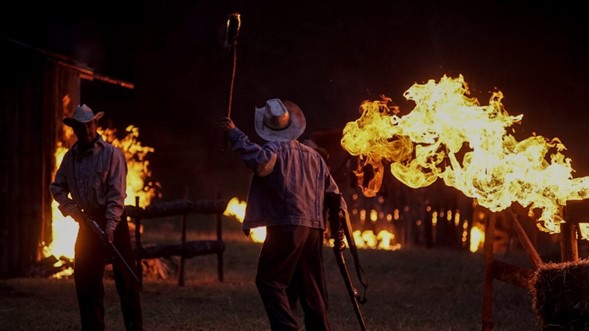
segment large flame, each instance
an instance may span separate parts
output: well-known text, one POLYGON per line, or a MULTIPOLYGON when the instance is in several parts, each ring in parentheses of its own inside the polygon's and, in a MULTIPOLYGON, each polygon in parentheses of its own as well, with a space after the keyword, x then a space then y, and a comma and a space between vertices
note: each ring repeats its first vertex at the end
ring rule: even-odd
MULTIPOLYGON (((138 139, 139 133, 139 128, 132 126, 126 128, 127 135, 122 139, 116 138, 116 130, 106 129, 98 129, 99 134, 103 136, 104 140, 109 142, 124 152, 127 163, 128 170, 126 196, 125 205, 135 205, 135 198, 139 197, 139 205, 142 207, 149 205, 152 198, 159 194, 159 183, 150 181, 151 173, 146 155, 155 151, 152 147, 142 146, 138 139)), ((79 226, 71 217, 64 217, 58 209, 58 205, 56 201, 52 201, 52 242, 43 248, 44 255, 47 257, 51 256, 60 257, 71 259, 74 257, 74 246, 79 226)), ((62 146, 60 141, 55 156, 55 160, 57 165, 61 164, 63 158, 68 149, 62 146)), ((73 131, 68 127, 65 128, 64 138, 73 136, 73 131)), ((57 276, 65 276, 72 272, 69 270, 57 276)))
MULTIPOLYGON (((480 105, 477 99, 469 96, 469 89, 462 75, 454 79, 444 76, 437 84, 433 79, 424 84, 415 84, 405 92, 404 96, 415 103, 414 109, 405 116, 398 116, 398 109, 387 106, 390 100, 366 101, 361 105, 361 117, 355 121, 347 123, 343 131, 342 146, 352 155, 361 157, 363 167, 372 167, 375 173, 382 172, 385 162, 390 162, 390 171, 398 179, 409 187, 416 188, 428 186, 440 178, 449 186, 455 187, 469 197, 475 198, 479 204, 494 212, 503 210, 516 202, 532 211, 541 211, 537 224, 541 230, 553 233, 559 232, 559 225, 562 221, 561 209, 568 200, 585 200, 589 193, 589 177, 572 178, 571 160, 561 153, 566 149, 558 138, 549 139, 535 135, 519 141, 510 133, 515 131, 511 127, 522 120, 523 115, 510 116, 502 104, 503 94, 499 91, 492 93, 488 105, 480 105)), ((365 194, 373 195, 380 189, 380 182, 364 186, 365 194)), ((379 182, 383 177, 375 177, 379 182)))
MULTIPOLYGON (((74 246, 70 238, 76 238, 79 226, 71 217, 64 217, 58 209, 58 203, 54 200, 52 200, 52 237, 53 239, 51 243, 43 248, 43 252, 46 257, 51 256, 71 258, 74 256, 74 246)), ((59 142, 55 155, 56 164, 61 164, 63 158, 68 149, 64 147, 59 142)))
POLYGON ((106 129, 99 129, 98 131, 107 142, 120 149, 124 152, 128 167, 125 205, 136 205, 135 199, 139 198, 139 207, 144 207, 148 205, 155 196, 159 194, 159 183, 150 180, 151 176, 150 164, 147 155, 154 152, 154 148, 147 146, 143 146, 139 140, 139 128, 131 125, 126 128, 126 136, 122 139, 118 139, 116 135, 116 130, 106 129))

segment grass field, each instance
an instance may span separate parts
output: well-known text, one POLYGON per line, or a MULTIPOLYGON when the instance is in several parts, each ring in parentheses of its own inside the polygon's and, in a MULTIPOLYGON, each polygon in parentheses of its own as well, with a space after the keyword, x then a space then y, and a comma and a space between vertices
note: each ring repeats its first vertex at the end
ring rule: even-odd
MULTIPOLYGON (((368 279, 367 303, 360 307, 368 330, 481 330, 482 283, 484 267, 482 255, 462 251, 438 249, 407 249, 396 251, 360 250, 360 259, 368 279)), ((225 230, 226 250, 224 257, 225 278, 223 282, 217 281, 216 255, 201 256, 187 260, 185 286, 179 287, 173 273, 169 279, 145 279, 142 295, 145 330, 269 330, 266 317, 254 284, 255 268, 260 245, 252 243, 230 225, 225 230)), ((79 330, 79 319, 73 281, 39 278, 19 278, 0 281, 0 330, 79 330)), ((531 307, 531 296, 526 290, 498 281, 494 281, 494 330, 539 330, 540 326, 531 307)), ((325 247, 324 257, 328 284, 330 317, 334 331, 360 330, 331 248, 325 247)), ((106 316, 107 330, 123 330, 121 313, 113 281, 106 277, 106 316)), ((525 267, 527 259, 522 251, 512 250, 509 255, 500 258, 525 267)), ((159 229, 152 240, 162 240, 166 235, 166 230, 159 229)), ((348 267, 353 268, 351 257, 346 255, 348 267)), ((203 235, 189 233, 189 240, 203 235)))

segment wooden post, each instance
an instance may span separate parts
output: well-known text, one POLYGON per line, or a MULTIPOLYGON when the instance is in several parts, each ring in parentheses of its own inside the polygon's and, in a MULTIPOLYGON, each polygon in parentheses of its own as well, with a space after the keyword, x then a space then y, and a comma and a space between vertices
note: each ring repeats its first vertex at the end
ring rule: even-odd
POLYGON ((517 214, 510 209, 508 209, 509 213, 512 218, 513 222, 513 228, 515 231, 522 246, 527 253, 530 260, 534 267, 534 269, 538 269, 542 265, 544 264, 540 256, 527 235, 524 229, 519 221, 517 214))
MULTIPOLYGON (((223 251, 221 251, 217 253, 218 280, 222 281, 224 280, 223 263, 223 251)), ((220 243, 221 242, 223 241, 222 232, 222 222, 223 212, 218 212, 216 218, 217 216, 217 228, 216 226, 217 234, 217 239, 220 243)), ((217 198, 221 200, 221 194, 219 191, 217 194, 217 198)))
MULTIPOLYGON (((422 225, 421 229, 422 229, 421 233, 423 233, 423 238, 424 242, 422 243, 426 248, 430 249, 436 244, 438 240, 437 235, 437 231, 440 226, 440 219, 438 214, 437 223, 438 224, 434 224, 433 217, 433 211, 426 214, 425 215, 422 220, 422 225)), ((417 241, 420 243, 420 240, 417 241)))
POLYGON ((461 210, 461 224, 460 229, 464 229, 461 231, 465 231, 466 238, 463 244, 463 249, 470 251, 471 235, 472 228, 475 222, 475 216, 476 218, 474 204, 476 200, 471 198, 466 198, 462 200, 463 202, 461 210), (466 229, 463 225, 463 222, 466 222, 466 229))
MULTIPOLYGON (((187 218, 187 213, 182 214, 181 233, 181 240, 182 250, 184 250, 186 245, 187 218)), ((180 262, 178 276, 178 286, 184 286, 184 280, 185 262, 185 258, 184 254, 180 254, 180 262)), ((188 199, 188 188, 185 189, 184 199, 188 199)))
POLYGON ((576 234, 576 230, 577 224, 572 222, 564 222, 560 224, 561 234, 561 256, 562 262, 571 261, 576 261, 579 259, 578 252, 578 248, 576 234))
POLYGON ((493 286, 494 276, 493 271, 494 251, 493 244, 494 246, 495 227, 496 217, 495 213, 491 213, 487 218, 487 223, 485 228, 484 251, 484 263, 485 267, 484 274, 482 299, 482 330, 485 331, 493 330, 493 286))
MULTIPOLYGON (((138 217, 134 219, 135 225, 135 243, 136 261, 137 267, 136 265, 139 281, 139 286, 142 291, 143 288, 142 278, 143 274, 142 259, 141 253, 142 254, 141 228, 141 219, 142 218, 138 217)), ((135 206, 139 209, 139 196, 135 196, 135 206)))
MULTIPOLYGON (((180 254, 180 260, 178 276, 178 286, 184 286, 184 278, 185 262, 185 258, 184 254, 180 254)), ((183 214, 182 216, 181 235, 181 241, 182 249, 183 251, 186 244, 186 232, 187 214, 183 214)))

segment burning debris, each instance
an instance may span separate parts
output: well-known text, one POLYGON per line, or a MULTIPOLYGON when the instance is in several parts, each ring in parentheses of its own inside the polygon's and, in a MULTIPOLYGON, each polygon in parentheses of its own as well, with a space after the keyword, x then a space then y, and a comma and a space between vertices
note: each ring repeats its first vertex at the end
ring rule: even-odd
POLYGON ((579 260, 579 261, 560 263, 548 263, 541 266, 537 269, 531 282, 531 286, 533 298, 533 309, 542 323, 545 329, 558 330, 585 330, 589 329, 589 285, 586 283, 589 278, 589 260, 579 260))
POLYGON ((179 265, 179 258, 177 257, 167 256, 169 257, 162 257, 155 259, 141 260, 142 279, 154 280, 161 279, 165 280, 176 276, 179 265))
POLYGON ((42 259, 30 267, 28 271, 28 276, 43 277, 50 277, 58 279, 69 278, 73 273, 73 260, 69 258, 63 256, 57 257, 52 255, 42 259))

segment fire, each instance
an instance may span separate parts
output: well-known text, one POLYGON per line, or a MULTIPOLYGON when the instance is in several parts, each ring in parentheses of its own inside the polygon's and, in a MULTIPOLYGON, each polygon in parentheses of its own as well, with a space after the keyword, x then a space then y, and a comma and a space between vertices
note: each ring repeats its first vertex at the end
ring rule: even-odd
MULTIPOLYGON (((71 238, 76 238, 79 226, 71 217, 64 217, 58 209, 58 204, 54 199, 52 202, 52 234, 53 240, 49 245, 43 248, 43 254, 47 257, 51 256, 71 258, 74 256, 74 244, 71 240, 71 238)), ((56 164, 60 164, 68 148, 63 147, 59 142, 55 155, 56 164)), ((74 270, 68 270, 61 276, 69 276, 74 270)))
POLYGON ((118 139, 116 135, 116 130, 106 129, 105 130, 99 129, 98 131, 107 142, 120 149, 124 152, 128 169, 125 205, 135 205, 135 198, 139 197, 139 207, 146 207, 159 192, 159 183, 150 181, 151 175, 150 164, 146 157, 149 153, 153 153, 155 149, 148 146, 143 146, 138 139, 139 135, 139 128, 131 125, 126 128, 127 135, 122 139, 118 139))
POLYGON ((473 253, 478 251, 482 246, 484 242, 484 235, 485 237, 484 231, 481 227, 477 226, 473 226, 470 233, 471 239, 469 249, 473 253))
MULTIPOLYGON (((158 193, 159 183, 149 181, 151 173, 146 155, 155 151, 152 147, 142 146, 138 139, 139 133, 139 128, 132 126, 126 128, 127 134, 123 139, 117 139, 115 130, 107 129, 98 129, 99 134, 103 136, 104 140, 109 142, 124 152, 127 163, 128 170, 126 196, 125 205, 135 205, 135 197, 139 197, 139 205, 142 207, 147 206, 158 193)), ((43 252, 46 257, 53 256, 73 259, 74 255, 74 246, 79 226, 71 217, 64 217, 58 209, 58 205, 56 201, 52 201, 52 233, 53 241, 47 246, 43 247, 43 252)), ((64 147, 60 141, 55 156, 56 165, 59 165, 68 149, 64 147)), ((65 127, 64 140, 68 137, 73 137, 73 132, 70 127, 65 127)), ((71 269, 57 275, 57 277, 63 277, 71 274, 71 269)))
MULTIPOLYGON (((568 200, 583 200, 589 196, 589 177, 573 178, 570 158, 565 157, 562 153, 566 148, 558 138, 548 139, 536 134, 519 142, 510 132, 515 132, 512 126, 521 122, 523 115, 512 116, 505 109, 502 103, 503 94, 499 91, 493 92, 487 105, 480 105, 477 99, 469 96, 470 92, 461 74, 455 80, 444 75, 438 83, 431 79, 426 84, 415 84, 404 93, 405 98, 415 103, 414 109, 404 116, 399 116, 397 107, 388 107, 389 99, 378 101, 365 101, 361 106, 361 117, 345 126, 341 144, 351 155, 359 156, 362 161, 361 167, 372 167, 375 173, 382 173, 385 162, 390 162, 390 172, 407 186, 414 188, 425 187, 440 179, 447 185, 457 188, 467 196, 476 199, 477 203, 494 212, 502 211, 516 202, 532 211, 541 211, 537 225, 543 231, 557 233, 562 220, 561 210, 568 200)), ((382 176, 375 176, 372 182, 364 186, 365 194, 374 196, 380 187, 382 176)), ((587 233, 588 228, 582 228, 583 233, 587 233)))
MULTIPOLYGON (((381 230, 376 236, 372 230, 367 230, 363 231, 355 231, 353 235, 357 248, 368 248, 390 250, 400 249, 400 244, 393 244, 391 243, 395 237, 394 234, 386 230, 381 230)), ((228 216, 232 216, 241 223, 243 223, 247 203, 238 199, 237 197, 233 197, 229 202, 223 215, 228 216)), ((250 237, 253 242, 260 243, 264 242, 266 235, 266 228, 264 227, 251 229, 250 237)), ((374 222, 376 219, 376 211, 371 212, 374 222)))
POLYGON ((400 244, 392 244, 392 242, 395 237, 393 233, 386 230, 381 230, 375 236, 374 231, 370 230, 366 230, 362 231, 356 229, 353 233, 354 242, 357 248, 371 249, 392 250, 397 250, 401 248, 400 244))
MULTIPOLYGON (((247 204, 245 201, 240 201, 237 197, 233 197, 229 202, 223 215, 228 216, 232 216, 241 223, 243 223, 247 204)), ((250 237, 253 242, 258 243, 263 243, 265 239, 266 235, 266 227, 259 227, 250 230, 250 237)))

